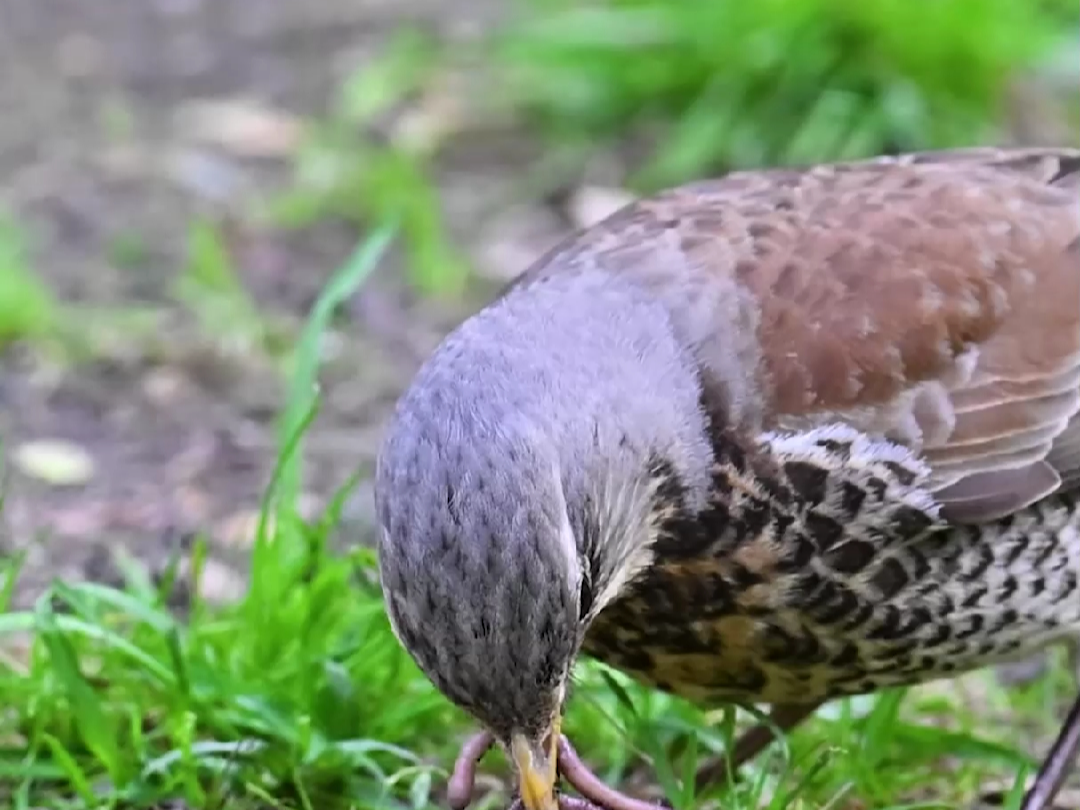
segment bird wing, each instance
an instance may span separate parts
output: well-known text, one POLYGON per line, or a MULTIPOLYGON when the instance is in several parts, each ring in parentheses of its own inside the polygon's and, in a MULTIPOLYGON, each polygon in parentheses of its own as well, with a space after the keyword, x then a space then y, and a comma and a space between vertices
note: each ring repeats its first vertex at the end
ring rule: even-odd
POLYGON ((915 449, 931 468, 931 487, 945 518, 964 523, 1000 518, 1080 479, 1080 149, 958 149, 812 167, 731 173, 717 180, 690 184, 630 205, 559 252, 564 266, 594 266, 627 273, 668 302, 674 324, 697 351, 706 384, 732 420, 764 429, 807 429, 838 421, 915 449))

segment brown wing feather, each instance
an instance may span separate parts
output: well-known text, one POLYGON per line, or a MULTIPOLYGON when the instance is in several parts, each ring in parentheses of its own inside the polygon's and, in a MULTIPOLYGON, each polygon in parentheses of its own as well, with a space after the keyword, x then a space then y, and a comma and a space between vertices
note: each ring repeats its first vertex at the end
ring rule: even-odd
POLYGON ((674 325, 697 350, 708 388, 733 420, 748 428, 805 427, 839 420, 919 449, 934 470, 934 486, 945 516, 960 522, 1001 517, 1080 477, 1080 288, 1080 151, 1058 149, 971 149, 805 168, 733 173, 720 179, 689 185, 634 203, 560 248, 526 275, 524 283, 572 268, 622 272, 668 302, 674 325))
MULTIPOLYGON (((935 474, 936 495, 947 517, 960 521, 988 520, 1005 515, 1055 491, 1076 460, 1053 450, 1076 441, 1074 416, 1080 408, 1080 208, 1075 193, 1077 157, 1024 153, 1011 162, 997 155, 984 162, 973 157, 950 163, 913 162, 897 168, 879 185, 881 197, 856 191, 833 215, 856 223, 853 237, 836 228, 832 240, 842 259, 825 260, 836 295, 815 313, 792 296, 777 307, 796 308, 804 317, 787 319, 803 328, 800 335, 770 330, 767 316, 762 320, 767 352, 786 387, 777 387, 775 404, 781 414, 844 417, 920 448, 935 474), (875 385, 858 385, 869 367, 876 376, 875 385), (828 330, 829 340, 816 339, 808 329, 828 330), (894 183, 911 190, 913 197, 897 196, 894 183), (881 279, 880 285, 860 287, 858 279, 881 279)), ((809 252, 813 234, 802 229, 794 247, 809 252)), ((761 288, 762 300, 776 299, 761 288)), ((816 239, 831 238, 818 229, 816 239)))

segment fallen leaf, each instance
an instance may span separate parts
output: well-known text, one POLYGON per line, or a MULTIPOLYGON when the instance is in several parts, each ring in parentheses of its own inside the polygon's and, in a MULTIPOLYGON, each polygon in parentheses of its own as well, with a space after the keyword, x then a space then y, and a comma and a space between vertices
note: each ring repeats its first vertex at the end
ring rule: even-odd
POLYGON ((616 187, 584 186, 575 191, 570 197, 566 205, 567 215, 577 228, 587 228, 599 222, 635 200, 635 195, 628 190, 616 187))
POLYGON ((176 119, 182 131, 192 140, 226 150, 240 156, 263 158, 284 158, 294 154, 304 134, 304 125, 300 119, 283 110, 275 109, 251 100, 239 99, 209 99, 190 102, 177 110, 176 119))
POLYGON ((210 602, 216 604, 222 604, 234 602, 243 596, 247 587, 247 582, 239 573, 220 561, 211 558, 204 561, 200 576, 200 596, 210 602))
POLYGON ((23 474, 57 487, 78 486, 85 484, 93 477, 95 469, 94 460, 87 450, 78 444, 59 439, 44 439, 26 442, 16 448, 13 455, 14 464, 23 474))
POLYGON ((522 206, 509 207, 493 217, 483 227, 478 237, 474 255, 476 272, 487 279, 504 282, 515 278, 566 235, 554 214, 550 210, 537 206, 522 206))

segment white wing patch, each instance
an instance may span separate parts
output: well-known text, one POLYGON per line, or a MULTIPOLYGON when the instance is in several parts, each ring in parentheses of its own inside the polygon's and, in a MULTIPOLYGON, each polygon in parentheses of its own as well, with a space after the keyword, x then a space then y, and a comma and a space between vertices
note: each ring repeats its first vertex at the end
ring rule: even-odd
POLYGON ((932 472, 930 466, 908 447, 888 440, 872 437, 846 424, 836 423, 798 432, 781 431, 764 433, 758 438, 767 445, 776 460, 782 464, 794 461, 800 461, 824 469, 837 471, 843 479, 864 485, 874 477, 887 485, 881 501, 890 506, 907 505, 934 518, 938 517, 940 507, 929 488, 932 472))

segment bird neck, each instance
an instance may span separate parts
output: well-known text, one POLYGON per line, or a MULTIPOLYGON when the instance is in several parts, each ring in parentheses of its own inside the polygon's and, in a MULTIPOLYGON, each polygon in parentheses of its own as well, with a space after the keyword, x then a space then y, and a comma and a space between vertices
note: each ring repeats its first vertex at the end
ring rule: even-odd
POLYGON ((618 597, 652 562, 652 545, 656 538, 654 515, 654 483, 645 464, 636 469, 629 464, 597 461, 592 474, 587 474, 578 481, 563 480, 570 522, 577 540, 578 561, 581 572, 581 620, 585 625, 607 605, 618 597))
POLYGON ((686 488, 688 504, 705 504, 712 456, 698 370, 692 354, 674 332, 667 309, 639 288, 607 273, 582 270, 513 288, 496 303, 467 321, 445 341, 422 374, 429 379, 422 390, 437 392, 438 402, 415 404, 418 411, 439 408, 461 437, 472 433, 506 463, 527 463, 500 448, 534 448, 536 458, 555 468, 573 533, 582 580, 583 620, 617 595, 647 562, 656 465, 672 469, 686 488))
POLYGON ((691 557, 711 547, 718 553, 732 540, 731 530, 755 524, 761 517, 761 501, 752 497, 736 497, 736 493, 751 493, 774 486, 775 469, 735 432, 710 421, 707 436, 711 462, 706 482, 673 463, 671 457, 654 451, 639 460, 633 475, 625 476, 626 465, 614 466, 616 473, 591 479, 599 484, 593 497, 586 498, 582 508, 571 512, 581 523, 575 524, 582 554, 583 581, 593 584, 593 607, 582 619, 588 621, 613 601, 627 594, 659 562, 691 557))
POLYGON ((687 508, 704 508, 711 479, 712 451, 710 418, 703 408, 700 372, 691 353, 672 330, 667 310, 636 288, 608 275, 581 273, 514 291, 484 315, 491 322, 475 324, 490 337, 498 333, 499 356, 485 364, 484 395, 515 402, 515 416, 551 443, 576 544, 582 579, 582 621, 586 621, 626 588, 651 561, 650 545, 656 540, 658 489, 678 479, 687 508))

